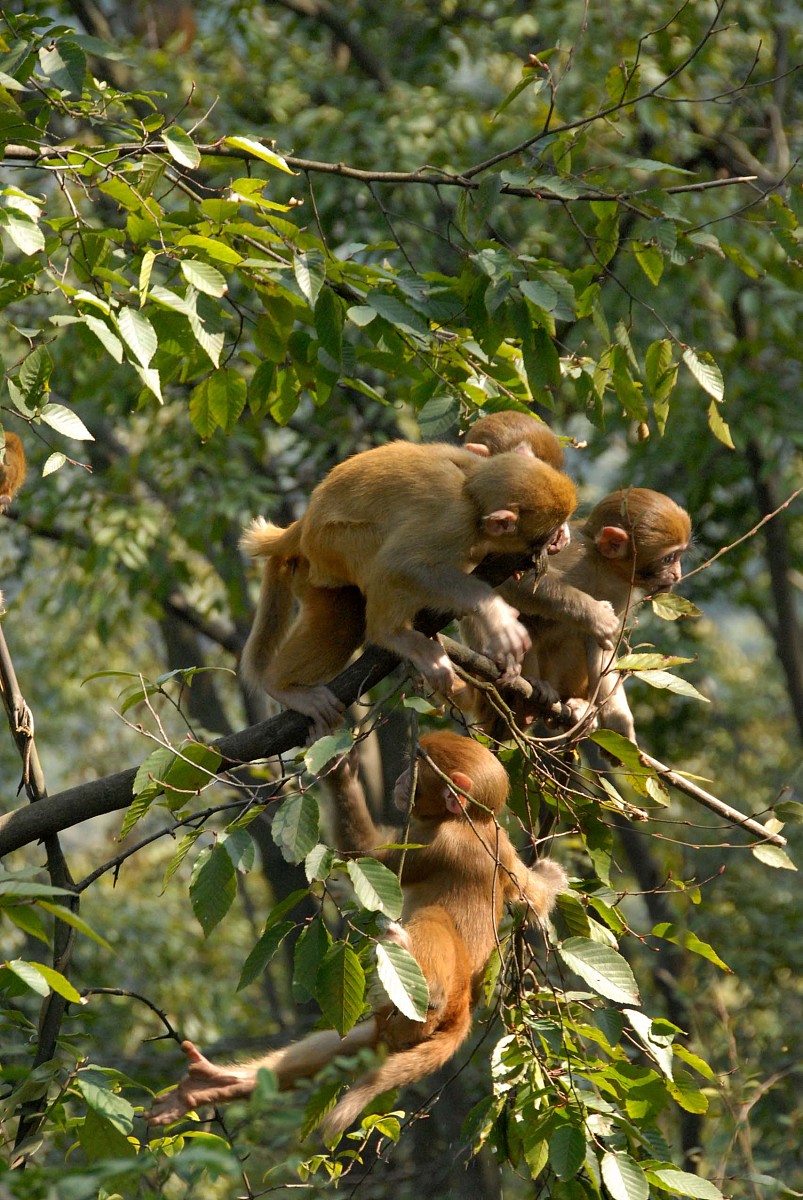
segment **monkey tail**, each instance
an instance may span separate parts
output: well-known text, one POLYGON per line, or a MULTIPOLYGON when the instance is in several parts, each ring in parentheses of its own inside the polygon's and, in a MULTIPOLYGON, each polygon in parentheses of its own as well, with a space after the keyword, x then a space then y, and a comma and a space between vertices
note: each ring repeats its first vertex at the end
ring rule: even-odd
POLYGON ((284 530, 261 517, 256 517, 243 533, 240 540, 240 548, 251 557, 269 558, 273 557, 290 558, 297 557, 300 553, 301 530, 302 522, 297 520, 284 530))
POLYGON ((347 1091, 324 1120, 321 1127, 326 1140, 337 1138, 353 1123, 368 1103, 385 1091, 414 1082, 438 1069, 452 1057, 468 1035, 471 1025, 470 1010, 466 1008, 463 1019, 447 1028, 437 1031, 429 1038, 409 1048, 392 1053, 383 1064, 366 1075, 347 1091))

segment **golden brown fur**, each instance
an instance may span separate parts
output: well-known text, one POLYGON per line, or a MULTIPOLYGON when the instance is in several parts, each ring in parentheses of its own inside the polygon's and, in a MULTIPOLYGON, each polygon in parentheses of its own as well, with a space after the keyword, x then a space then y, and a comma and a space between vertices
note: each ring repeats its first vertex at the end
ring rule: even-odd
MULTIPOLYGON (((252 1094, 260 1066, 274 1070, 281 1090, 299 1079, 313 1075, 336 1055, 353 1053, 365 1046, 386 1050, 386 1061, 359 1079, 343 1096, 323 1123, 327 1137, 339 1135, 353 1122, 368 1102, 386 1090, 410 1083, 437 1069, 454 1054, 470 1032, 472 1010, 487 962, 496 944, 496 931, 505 901, 524 901, 535 918, 544 922, 558 893, 566 887, 565 873, 548 859, 531 870, 524 866, 494 818, 506 801, 508 782, 504 767, 479 743, 442 731, 423 737, 408 841, 423 848, 407 850, 401 873, 404 902, 402 928, 389 935, 406 946, 417 960, 429 985, 429 1007, 425 1022, 414 1021, 387 1004, 341 1039, 333 1030, 313 1034, 299 1042, 243 1066, 217 1067, 202 1056, 192 1043, 184 1043, 189 1072, 176 1088, 154 1102, 151 1122, 166 1125, 202 1104, 223 1102, 252 1094), (469 793, 468 804, 459 794, 469 793)), ((400 851, 380 848, 389 841, 400 841, 401 831, 378 830, 371 817, 356 772, 346 761, 333 778, 337 845, 344 851, 370 853, 398 872, 402 865, 400 851)), ((396 804, 405 805, 410 781, 408 768, 396 782, 396 804)))
POLYGON ((5 431, 5 444, 3 460, 0 464, 0 512, 5 511, 11 504, 16 494, 23 485, 26 475, 26 459, 23 446, 19 437, 12 432, 5 431))

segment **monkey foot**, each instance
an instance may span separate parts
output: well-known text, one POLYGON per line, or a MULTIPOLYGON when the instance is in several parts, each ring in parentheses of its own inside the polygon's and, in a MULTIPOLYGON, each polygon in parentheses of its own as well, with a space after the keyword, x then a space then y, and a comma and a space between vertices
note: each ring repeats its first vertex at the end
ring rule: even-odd
POLYGON ((289 688, 266 686, 266 691, 280 703, 310 718, 310 734, 308 739, 310 743, 330 733, 340 723, 346 707, 327 686, 321 684, 308 686, 300 686, 289 688))

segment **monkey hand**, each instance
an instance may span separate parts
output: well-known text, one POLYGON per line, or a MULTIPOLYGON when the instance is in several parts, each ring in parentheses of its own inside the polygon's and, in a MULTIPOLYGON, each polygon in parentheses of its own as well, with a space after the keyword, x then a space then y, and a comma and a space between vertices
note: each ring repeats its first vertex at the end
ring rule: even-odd
POLYGON ((595 707, 586 700, 581 698, 569 698, 564 702, 570 714, 570 718, 575 726, 582 726, 583 733, 590 733, 597 729, 599 725, 595 707))
POLYGON ((531 640, 527 629, 518 619, 518 610, 509 605, 499 594, 494 593, 479 603, 474 610, 474 617, 479 622, 483 632, 483 649, 486 654, 501 666, 506 673, 520 663, 531 645, 531 640))
POLYGON ((614 650, 622 627, 622 621, 609 601, 601 600, 593 603, 590 612, 588 627, 588 632, 604 650, 614 650))
POLYGON ((188 1059, 188 1070, 177 1086, 166 1093, 155 1098, 147 1118, 150 1125, 161 1126, 170 1124, 180 1119, 190 1111, 207 1104, 217 1104, 249 1096, 255 1087, 255 1073, 251 1068, 232 1066, 217 1066, 204 1057, 191 1041, 183 1041, 180 1047, 188 1059))

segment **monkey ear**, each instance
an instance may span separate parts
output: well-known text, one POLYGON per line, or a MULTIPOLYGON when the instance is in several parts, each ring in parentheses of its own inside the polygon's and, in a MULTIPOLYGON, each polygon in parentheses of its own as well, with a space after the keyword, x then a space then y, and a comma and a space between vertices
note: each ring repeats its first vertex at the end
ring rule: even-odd
POLYGON ((493 537, 515 532, 518 524, 518 514, 510 509, 499 509, 484 516, 481 522, 487 534, 493 537))
POLYGON ((464 443, 464 448, 478 456, 486 458, 491 456, 491 452, 489 447, 481 443, 464 443))
MULTIPOLYGON (((445 801, 447 809, 451 812, 456 814, 462 812, 466 803, 464 797, 453 792, 447 788, 445 801)), ((450 772, 450 777, 454 784, 464 792, 470 793, 473 787, 473 780, 467 775, 459 771, 450 772)))
POLYGON ((618 559, 626 557, 630 552, 630 536, 625 529, 615 526, 604 526, 596 536, 595 540, 598 551, 603 557, 611 559, 618 559))

